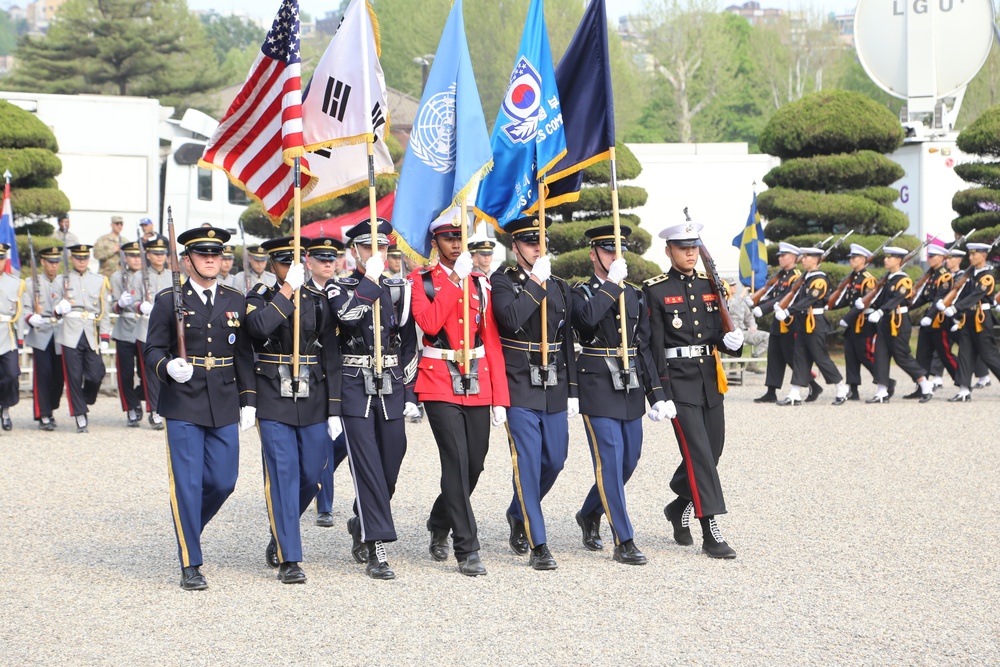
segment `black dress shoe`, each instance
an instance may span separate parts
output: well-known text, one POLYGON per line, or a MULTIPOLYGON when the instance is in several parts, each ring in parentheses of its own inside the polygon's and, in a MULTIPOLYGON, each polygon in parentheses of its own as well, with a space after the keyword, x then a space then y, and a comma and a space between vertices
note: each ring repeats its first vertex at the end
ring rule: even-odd
POLYGON ((368 555, 368 559, 365 571, 367 576, 374 579, 383 580, 390 580, 395 579, 396 575, 391 569, 388 563, 383 543, 379 541, 365 543, 368 555))
POLYGON ((284 584, 301 584, 306 582, 306 575, 297 562, 285 562, 280 564, 278 571, 277 578, 284 584))
POLYGON ((473 552, 464 560, 459 561, 458 565, 458 569, 461 574, 472 577, 477 576, 486 575, 487 571, 480 558, 478 552, 473 552))
POLYGON ((127 426, 131 428, 139 428, 141 424, 141 418, 137 416, 135 410, 130 409, 127 413, 127 426))
POLYGON ((265 551, 265 559, 268 566, 272 568, 279 568, 279 563, 276 542, 272 535, 265 551))
POLYGON ((88 433, 88 423, 86 415, 77 415, 76 418, 77 429, 77 433, 88 433))
POLYGON ((200 571, 200 566, 182 567, 182 575, 180 583, 180 587, 185 590, 205 590, 208 586, 207 581, 200 571))
POLYGON ((352 537, 352 557, 359 563, 368 563, 368 550, 365 544, 361 539, 361 531, 360 522, 357 517, 351 517, 347 523, 347 528, 352 537))
POLYGON ((154 412, 150 412, 148 416, 148 421, 151 426, 154 430, 164 430, 165 427, 162 418, 158 414, 154 412))
POLYGON ((889 396, 873 396, 873 397, 864 401, 868 404, 875 404, 888 403, 890 400, 889 396))
POLYGON ((912 400, 919 399, 924 395, 919 387, 916 390, 902 397, 905 400, 912 400))
POLYGON ((315 522, 316 525, 320 527, 330 528, 334 526, 334 521, 331 512, 321 512, 317 514, 315 522))
POLYGON ((802 405, 803 401, 800 399, 792 399, 787 397, 777 402, 777 405, 782 406, 795 406, 802 405))
POLYGON ((2 424, 2 428, 4 431, 8 431, 12 430, 12 421, 9 415, 9 408, 4 407, 0 412, 0 424, 2 424))
POLYGON ((54 431, 56 428, 55 422, 51 419, 39 421, 38 428, 44 431, 54 431))
POLYGON ((506 516, 510 529, 509 544, 513 551, 521 556, 529 552, 529 546, 523 521, 517 519, 508 513, 506 516))
POLYGON ((672 503, 665 506, 664 513, 667 519, 673 525, 673 536, 675 541, 678 545, 687 546, 693 545, 693 539, 689 528, 690 518, 693 513, 693 503, 689 501, 678 513, 678 508, 672 503))
POLYGON ((529 559, 529 565, 536 570, 553 570, 557 568, 557 564, 554 558, 551 554, 546 544, 542 544, 532 549, 529 559))
POLYGON ((981 389, 982 388, 990 387, 992 383, 991 384, 991 379, 987 378, 984 382, 976 382, 973 386, 973 388, 981 389))
POLYGON ((806 397, 805 402, 812 402, 816 401, 823 392, 823 387, 814 381, 810 383, 810 394, 806 397))
POLYGON ((756 403, 777 403, 777 398, 774 392, 769 391, 764 396, 759 397, 752 400, 756 403))
POLYGON ((858 389, 856 385, 852 385, 849 393, 846 400, 855 401, 860 401, 860 395, 858 389))
POLYGON ((429 549, 429 553, 435 561, 442 562, 447 560, 449 555, 449 549, 448 538, 449 532, 447 529, 443 530, 435 529, 428 520, 426 526, 431 535, 429 549))
POLYGON ((972 398, 971 394, 962 394, 960 393, 946 400, 949 402, 970 402, 972 398))
POLYGON ((847 402, 848 398, 847 396, 842 396, 844 397, 835 397, 831 404, 835 406, 843 405, 847 402))
POLYGON ((634 544, 633 540, 630 539, 620 544, 615 547, 613 557, 615 561, 623 564, 634 565, 644 565, 648 562, 646 558, 634 544))
POLYGON ((889 398, 893 398, 895 388, 897 383, 895 379, 890 379, 887 388, 887 393, 889 398))
POLYGON ((600 536, 600 514, 583 515, 580 511, 576 515, 576 520, 582 531, 582 543, 588 550, 595 551, 603 550, 603 542, 600 536))
POLYGON ((921 394, 919 401, 919 403, 926 403, 930 401, 933 397, 933 393, 931 392, 927 392, 929 393, 921 394))

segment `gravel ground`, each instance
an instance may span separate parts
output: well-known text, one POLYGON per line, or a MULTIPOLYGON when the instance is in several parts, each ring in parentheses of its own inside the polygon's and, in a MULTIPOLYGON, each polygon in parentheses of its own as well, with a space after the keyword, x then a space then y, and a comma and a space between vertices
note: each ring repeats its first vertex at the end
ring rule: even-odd
POLYGON ((940 397, 925 406, 896 399, 892 404, 831 407, 829 389, 818 403, 789 409, 751 403, 762 390, 761 376, 747 376, 747 385, 733 388, 728 397, 728 444, 720 468, 730 514, 721 518, 722 531, 740 555, 733 561, 712 561, 694 547, 676 546, 661 508, 671 497, 665 483, 679 459, 670 427, 647 423, 644 455, 628 488, 637 544, 651 561, 643 568, 613 563, 609 546, 596 555, 584 549, 573 517, 594 479, 581 420, 573 421, 567 466, 544 505, 556 572, 535 572, 508 549, 504 511, 510 498, 510 459, 502 433, 495 431, 486 470, 474 497, 488 576, 472 579, 457 574, 454 561, 435 563, 427 553, 426 515, 438 489, 439 462, 428 424, 408 425, 409 446, 393 507, 400 540, 388 547, 397 581, 371 582, 351 557, 345 528, 354 492, 346 465, 336 472, 335 529, 316 528, 312 509, 302 519, 307 585, 281 586, 263 560, 267 531, 257 433, 243 434, 239 486, 203 536, 208 591, 182 592, 167 499, 164 438, 158 431, 126 429, 117 399, 101 396, 86 435, 73 434, 64 406, 57 433, 35 432, 26 399, 12 411, 16 430, 0 435, 0 565, 7 574, 1 579, 0 664, 337 664, 606 664, 891 665, 1000 664, 1000 611, 997 555, 1000 454, 994 435, 1000 392, 996 386, 976 393, 972 404, 951 405, 940 397))

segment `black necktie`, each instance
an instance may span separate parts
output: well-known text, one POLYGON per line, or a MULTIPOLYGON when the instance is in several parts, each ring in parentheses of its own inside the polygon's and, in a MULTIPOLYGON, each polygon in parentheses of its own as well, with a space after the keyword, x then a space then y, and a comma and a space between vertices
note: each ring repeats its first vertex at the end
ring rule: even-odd
POLYGON ((212 289, 206 289, 202 291, 205 296, 207 306, 210 311, 213 308, 212 297, 212 289))

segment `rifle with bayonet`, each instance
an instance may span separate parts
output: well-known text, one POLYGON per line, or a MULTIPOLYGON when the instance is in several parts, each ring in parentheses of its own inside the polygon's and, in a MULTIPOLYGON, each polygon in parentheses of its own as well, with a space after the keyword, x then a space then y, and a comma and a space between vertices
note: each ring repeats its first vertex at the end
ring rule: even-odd
POLYGON ((68 230, 63 230, 63 299, 69 301, 69 293, 70 257, 69 249, 67 245, 67 236, 68 230))
MULTIPOLYGON (((931 277, 936 271, 935 269, 931 269, 929 268, 914 286, 913 290, 914 296, 912 300, 915 302, 918 298, 931 277)), ((953 247, 955 247, 962 243, 970 235, 977 230, 974 229, 960 237, 953 243, 953 247)))
MULTIPOLYGON (((951 307, 953 303, 969 278, 971 277, 974 272, 971 265, 965 272, 960 280, 956 282, 956 283, 945 297, 941 300, 946 308, 951 307)), ((1000 235, 991 242, 991 248, 1000 243, 1000 235)))
POLYGON ((33 293, 33 313, 40 314, 42 310, 41 303, 41 288, 38 276, 36 259, 30 229, 26 232, 29 244, 29 250, 31 274, 33 293))
POLYGON ((243 247, 242 252, 242 257, 243 273, 245 284, 245 293, 249 293, 252 286, 250 280, 248 250, 245 234, 244 226, 241 219, 238 223, 243 247))
MULTIPOLYGON (((705 269, 710 285, 718 300, 719 312, 721 320, 721 327, 722 335, 736 330, 729 312, 725 290, 723 286, 723 282, 717 270, 715 262, 703 241, 699 246, 699 253, 705 269)), ((687 207, 684 211, 687 220, 690 221, 687 207)))
MULTIPOLYGON (((788 291, 782 298, 777 305, 782 311, 787 311, 799 289, 806 279, 806 272, 803 272, 796 280, 788 291)), ((818 261, 817 266, 830 255, 832 251, 842 244, 844 240, 853 234, 853 229, 828 247, 818 261)), ((816 246, 821 248, 833 237, 832 235, 816 246)))
POLYGON ((145 244, 142 235, 141 225, 137 229, 139 246, 141 258, 141 268, 143 276, 142 284, 143 288, 142 301, 149 301, 156 296, 152 293, 152 287, 150 283, 149 268, 149 261, 146 252, 145 244))
MULTIPOLYGON (((831 296, 827 304, 827 308, 831 310, 834 309, 842 294, 849 284, 851 276, 854 272, 851 272, 843 279, 831 296)), ((887 239, 867 257, 864 265, 861 270, 865 270, 871 263, 879 252, 902 234, 904 230, 901 230, 887 239)))
MULTIPOLYGON (((872 290, 861 299, 864 306, 862 310, 866 310, 871 307, 871 304, 887 283, 891 273, 887 270, 882 277, 872 290)), ((928 239, 923 242, 915 249, 902 258, 899 270, 902 270, 905 266, 918 257, 921 251, 930 243, 931 239, 928 239)))
POLYGON ((172 292, 176 323, 177 349, 177 357, 187 360, 184 317, 185 313, 181 285, 181 277, 174 224, 172 217, 172 208, 167 206, 167 220, 169 239, 169 248, 170 266, 172 273, 172 292))

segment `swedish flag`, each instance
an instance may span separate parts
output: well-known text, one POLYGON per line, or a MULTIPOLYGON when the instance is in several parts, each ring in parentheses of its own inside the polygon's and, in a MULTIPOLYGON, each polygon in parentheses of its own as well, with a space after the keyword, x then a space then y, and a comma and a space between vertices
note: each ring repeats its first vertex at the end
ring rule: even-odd
POLYGON ((767 251, 763 228, 757 211, 756 198, 756 192, 754 192, 752 205, 744 229, 733 240, 732 245, 740 249, 739 272, 739 279, 742 284, 753 289, 757 289, 765 284, 767 279, 767 251))

